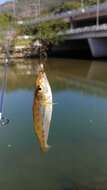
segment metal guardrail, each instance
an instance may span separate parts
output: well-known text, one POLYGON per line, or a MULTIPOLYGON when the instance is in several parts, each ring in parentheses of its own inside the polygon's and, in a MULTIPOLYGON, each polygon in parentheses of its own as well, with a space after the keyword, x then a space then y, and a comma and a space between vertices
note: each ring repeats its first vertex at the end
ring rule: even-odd
POLYGON ((106 37, 107 39, 107 24, 102 24, 100 25, 95 25, 87 27, 80 28, 74 29, 72 29, 72 28, 64 32, 59 32, 58 34, 59 36, 63 36, 64 38, 65 39, 69 39, 67 40, 71 39, 74 40, 74 39, 78 40, 76 39, 81 39, 96 38, 102 38, 106 37))
POLYGON ((103 31, 107 31, 107 24, 102 24, 98 26, 96 26, 96 25, 84 27, 82 28, 72 29, 72 28, 63 33, 58 33, 61 34, 69 34, 67 35, 71 34, 75 34, 82 33, 86 32, 84 33, 91 32, 95 32, 99 31, 97 32, 103 31))

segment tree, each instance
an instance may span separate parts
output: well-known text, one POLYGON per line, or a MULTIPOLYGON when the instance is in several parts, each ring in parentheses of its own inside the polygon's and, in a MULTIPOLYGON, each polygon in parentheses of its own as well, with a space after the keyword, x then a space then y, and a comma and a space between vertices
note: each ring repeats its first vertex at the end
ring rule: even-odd
POLYGON ((5 14, 0 14, 0 27, 3 31, 7 30, 9 23, 11 17, 9 16, 11 15, 5 14))
POLYGON ((36 32, 35 37, 44 40, 42 41, 47 41, 49 43, 57 43, 61 40, 63 40, 58 36, 58 32, 66 30, 68 28, 68 24, 66 23, 62 20, 56 20, 58 21, 53 20, 55 21, 49 21, 45 23, 39 24, 37 27, 37 34, 36 32))

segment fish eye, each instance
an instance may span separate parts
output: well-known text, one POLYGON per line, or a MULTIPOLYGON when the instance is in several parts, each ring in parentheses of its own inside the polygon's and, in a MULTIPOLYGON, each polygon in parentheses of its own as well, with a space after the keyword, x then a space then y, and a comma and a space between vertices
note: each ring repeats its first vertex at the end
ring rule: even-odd
POLYGON ((38 86, 37 89, 37 91, 41 91, 42 90, 40 86, 38 86))
POLYGON ((39 86, 38 90, 40 91, 41 89, 39 86))

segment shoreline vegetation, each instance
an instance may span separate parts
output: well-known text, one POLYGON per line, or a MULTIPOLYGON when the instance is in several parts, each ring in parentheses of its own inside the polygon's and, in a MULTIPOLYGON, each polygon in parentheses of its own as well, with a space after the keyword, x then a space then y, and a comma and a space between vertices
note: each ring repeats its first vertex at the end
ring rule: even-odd
MULTIPOLYGON (((6 12, 6 10, 2 12, 0 12, 0 27, 1 25, 0 34, 0 58, 3 58, 5 52, 4 48, 6 41, 7 36, 7 32, 11 40, 11 44, 9 48, 9 50, 11 53, 11 57, 16 58, 20 58, 37 57, 41 50, 43 55, 44 55, 49 51, 50 51, 52 46, 58 44, 65 39, 56 34, 61 31, 62 32, 68 29, 72 26, 69 19, 67 21, 66 19, 60 20, 62 19, 49 21, 48 22, 35 25, 33 25, 29 27, 25 25, 23 26, 19 26, 16 24, 16 20, 19 19, 18 14, 16 18, 11 12, 6 12)), ((68 0, 69 1, 64 2, 59 5, 50 8, 44 12, 44 11, 43 7, 40 13, 41 16, 45 14, 45 15, 50 14, 55 14, 70 10, 81 8, 81 4, 79 0, 75 2, 75 0, 72 0, 72 2, 68 0)), ((84 3, 84 7, 96 5, 96 0, 87 0, 87 3, 84 3)), ((18 0, 17 1, 20 5, 24 1, 18 0)), ((28 18, 29 19, 33 18, 31 14, 28 18)), ((106 0, 100 0, 100 3, 104 2, 106 0)), ((25 21, 27 17, 23 18, 19 18, 23 20, 25 19, 25 21)))

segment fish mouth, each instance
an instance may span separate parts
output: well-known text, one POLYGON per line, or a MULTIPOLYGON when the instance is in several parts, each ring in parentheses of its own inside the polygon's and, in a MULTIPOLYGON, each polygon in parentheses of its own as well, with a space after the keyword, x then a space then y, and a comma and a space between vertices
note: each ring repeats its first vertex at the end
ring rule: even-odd
POLYGON ((48 152, 48 151, 51 147, 51 146, 47 144, 44 146, 40 146, 42 152, 44 153, 48 152))

